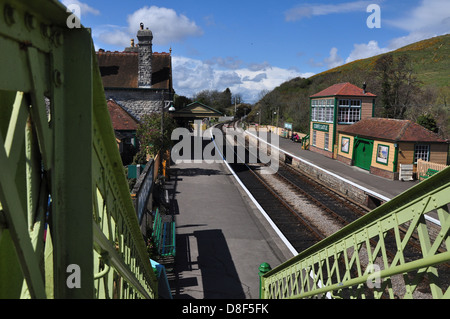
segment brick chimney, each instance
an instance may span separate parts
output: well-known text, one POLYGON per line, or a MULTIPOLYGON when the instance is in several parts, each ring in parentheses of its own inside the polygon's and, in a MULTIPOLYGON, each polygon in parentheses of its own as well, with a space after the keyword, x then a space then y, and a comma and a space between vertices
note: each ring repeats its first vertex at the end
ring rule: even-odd
POLYGON ((141 88, 150 88, 152 84, 152 44, 153 34, 148 28, 144 30, 144 25, 142 22, 140 25, 140 29, 137 34, 138 42, 139 61, 138 72, 138 86, 141 88))

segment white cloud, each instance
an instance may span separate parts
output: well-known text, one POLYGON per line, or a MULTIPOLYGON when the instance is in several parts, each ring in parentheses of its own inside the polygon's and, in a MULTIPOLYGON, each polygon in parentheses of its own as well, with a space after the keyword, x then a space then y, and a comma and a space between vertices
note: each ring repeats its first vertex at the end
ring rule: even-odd
POLYGON ((412 43, 433 37, 450 33, 450 2, 447 0, 422 0, 419 6, 409 11, 401 18, 394 20, 385 20, 386 25, 387 24, 410 32, 408 35, 391 40, 388 46, 389 50, 394 50, 412 43))
POLYGON ((330 51, 329 56, 321 61, 317 61, 313 58, 310 58, 308 62, 307 62, 310 66, 315 67, 320 67, 320 68, 326 65, 328 69, 331 69, 340 66, 344 64, 344 61, 342 57, 338 55, 338 49, 334 46, 330 51))
POLYGON ((184 57, 172 56, 172 73, 174 84, 174 88, 178 94, 190 97, 194 94, 202 90, 208 89, 212 89, 212 80, 214 77, 214 72, 211 66, 199 60, 184 57))
POLYGON ((420 5, 412 10, 405 16, 401 18, 393 20, 387 20, 386 22, 391 25, 410 32, 415 32, 432 31, 440 33, 448 33, 450 30, 450 2, 447 0, 422 0, 420 5))
POLYGON ((78 0, 61 0, 61 3, 65 5, 67 7, 71 5, 76 5, 80 7, 80 14, 82 15, 87 14, 100 15, 100 11, 78 0))
POLYGON ((276 87, 289 80, 298 76, 309 77, 315 74, 310 73, 302 74, 297 71, 289 69, 284 69, 270 66, 267 62, 260 64, 251 63, 248 67, 242 67, 234 70, 220 68, 218 64, 213 64, 208 61, 202 61, 185 57, 173 56, 172 59, 174 88, 177 94, 191 97, 195 94, 203 90, 215 90, 222 91, 229 87, 233 94, 240 93, 246 103, 255 103, 260 92, 264 90, 272 90, 276 87), (264 68, 264 72, 260 71, 264 68))
POLYGON ((331 14, 342 13, 346 13, 360 11, 365 11, 368 5, 375 2, 373 1, 359 1, 349 2, 337 4, 305 4, 292 8, 285 12, 285 17, 286 21, 294 21, 313 16, 318 16, 331 14))
POLYGON ((250 76, 246 76, 241 80, 245 81, 248 81, 259 82, 263 80, 268 78, 266 73, 259 73, 259 74, 252 78, 248 77, 250 76))
POLYGON ((166 45, 175 42, 181 41, 188 37, 195 36, 201 36, 203 33, 202 29, 196 25, 196 23, 185 16, 181 14, 177 14, 175 10, 161 7, 152 6, 150 7, 145 7, 138 10, 128 17, 129 31, 131 34, 135 34, 141 22, 152 31, 154 38, 154 43, 160 45, 166 45))
POLYGON ((356 60, 368 58, 374 56, 385 53, 389 51, 391 51, 387 48, 380 48, 377 41, 370 41, 366 44, 354 44, 354 48, 345 62, 348 63, 356 60))
POLYGON ((383 20, 383 23, 409 32, 407 35, 392 39, 386 47, 380 47, 377 41, 372 40, 365 44, 355 44, 353 50, 346 60, 346 63, 361 59, 370 57, 392 51, 416 42, 437 36, 450 33, 450 2, 447 0, 422 0, 418 6, 406 12, 403 17, 395 20, 383 20))
POLYGON ((119 46, 123 48, 130 46, 130 39, 135 37, 131 36, 126 28, 114 25, 104 25, 99 27, 94 28, 92 32, 93 38, 98 39, 101 43, 115 46, 119 46))
POLYGON ((237 69, 241 67, 243 63, 243 61, 234 57, 224 57, 226 58, 220 57, 215 57, 204 62, 211 65, 216 65, 220 67, 224 67, 224 68, 233 70, 237 69))
POLYGON ((344 64, 344 62, 343 58, 338 55, 338 49, 334 47, 330 50, 330 56, 324 60, 324 61, 330 69, 333 68, 340 66, 343 64, 344 64))
POLYGON ((150 29, 153 34, 153 44, 158 45, 165 45, 177 42, 180 42, 189 37, 196 36, 200 36, 204 33, 201 28, 197 26, 195 22, 191 20, 184 15, 178 14, 175 10, 171 9, 153 6, 149 7, 145 6, 128 16, 127 21, 128 25, 124 27, 116 26, 100 26, 95 28, 93 35, 99 39, 102 43, 124 47, 129 46, 131 38, 135 38, 140 27, 140 23, 144 23, 144 27, 150 29))

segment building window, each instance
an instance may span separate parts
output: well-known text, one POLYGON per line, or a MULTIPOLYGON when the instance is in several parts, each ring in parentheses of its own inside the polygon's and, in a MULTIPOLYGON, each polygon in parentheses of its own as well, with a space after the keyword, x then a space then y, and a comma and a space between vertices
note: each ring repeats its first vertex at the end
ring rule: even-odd
POLYGON ((414 164, 417 164, 418 159, 421 159, 428 162, 429 160, 430 150, 430 146, 428 145, 417 144, 419 145, 415 145, 414 162, 414 164))
POLYGON ((320 99, 316 100, 312 100, 311 105, 311 120, 317 122, 328 122, 332 123, 334 118, 334 100, 332 99, 320 99))
POLYGON ((313 131, 312 144, 314 146, 316 146, 317 136, 317 132, 315 131, 313 131))
POLYGON ((361 100, 341 99, 340 101, 339 99, 338 116, 338 122, 341 124, 352 124, 357 122, 360 121, 361 117, 361 100))
POLYGON ((325 150, 329 150, 329 133, 325 133, 324 136, 325 136, 324 139, 324 148, 325 150))

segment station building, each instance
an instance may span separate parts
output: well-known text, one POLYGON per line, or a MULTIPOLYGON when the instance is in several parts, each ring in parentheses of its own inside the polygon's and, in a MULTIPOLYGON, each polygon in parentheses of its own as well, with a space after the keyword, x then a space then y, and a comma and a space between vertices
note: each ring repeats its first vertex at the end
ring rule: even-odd
POLYGON ((393 180, 398 179, 400 164, 413 164, 416 171, 418 159, 421 159, 426 162, 430 162, 438 164, 446 165, 447 161, 449 146, 448 141, 442 138, 418 124, 408 120, 402 120, 383 118, 366 118, 350 126, 340 129, 338 133, 339 142, 339 146, 337 159, 349 165, 353 165, 369 171, 373 174, 393 180))
POLYGON ((417 163, 419 159, 441 165, 447 165, 449 148, 449 141, 442 138, 436 134, 417 124, 408 120, 402 120, 382 118, 374 118, 374 110, 376 95, 366 91, 365 85, 361 88, 347 82, 334 85, 310 97, 311 108, 310 139, 310 150, 359 168, 369 171, 373 174, 393 180, 398 179, 401 164, 413 165, 413 171, 417 172, 417 163))
POLYGON ((337 158, 338 148, 338 131, 363 119, 369 118, 373 117, 375 101, 376 95, 366 91, 365 86, 361 88, 347 82, 334 85, 320 92, 310 96, 311 117, 310 130, 310 150, 324 155, 331 158, 337 158))

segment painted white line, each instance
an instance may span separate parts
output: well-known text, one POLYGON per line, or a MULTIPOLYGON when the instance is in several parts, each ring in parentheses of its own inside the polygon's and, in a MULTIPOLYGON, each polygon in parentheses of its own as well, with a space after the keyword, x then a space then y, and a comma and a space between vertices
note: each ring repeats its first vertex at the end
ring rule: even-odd
POLYGON ((214 144, 217 150, 222 158, 224 163, 232 174, 241 187, 249 197, 261 213, 266 219, 270 225, 286 246, 294 256, 297 256, 299 253, 292 245, 272 220, 261 206, 242 182, 228 163, 219 149, 216 144, 214 138, 213 140, 214 144))

